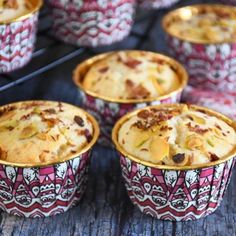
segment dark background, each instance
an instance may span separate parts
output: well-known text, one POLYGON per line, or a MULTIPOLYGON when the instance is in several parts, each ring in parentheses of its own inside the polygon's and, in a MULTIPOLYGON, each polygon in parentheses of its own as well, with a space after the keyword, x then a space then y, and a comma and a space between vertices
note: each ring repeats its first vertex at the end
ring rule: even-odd
MULTIPOLYGON (((112 149, 97 146, 93 153, 90 174, 90 178, 86 193, 79 205, 66 213, 54 217, 39 219, 27 219, 10 216, 5 213, 0 213, 0 235, 95 235, 105 236, 110 235, 156 235, 160 236, 181 235, 231 236, 236 235, 236 192, 233 187, 236 183, 236 175, 234 174, 223 202, 215 213, 201 220, 180 223, 164 221, 160 221, 140 213, 138 209, 132 205, 126 193, 121 176, 118 157, 112 149)), ((167 54, 166 44, 163 30, 160 23, 163 16, 170 10, 177 7, 197 3, 217 2, 218 1, 183 0, 172 8, 167 10, 142 10, 138 9, 134 26, 130 36, 121 42, 108 47, 92 48, 78 48, 64 44, 54 39, 50 33, 51 22, 48 11, 45 7, 41 12, 38 38, 35 52, 32 61, 24 68, 8 75, 0 75, 0 105, 22 100, 43 99, 62 101, 74 104, 80 104, 77 90, 72 81, 72 71, 80 61, 101 52, 118 49, 139 49, 155 51, 167 54), (22 85, 15 85, 21 81, 25 81, 22 85)))

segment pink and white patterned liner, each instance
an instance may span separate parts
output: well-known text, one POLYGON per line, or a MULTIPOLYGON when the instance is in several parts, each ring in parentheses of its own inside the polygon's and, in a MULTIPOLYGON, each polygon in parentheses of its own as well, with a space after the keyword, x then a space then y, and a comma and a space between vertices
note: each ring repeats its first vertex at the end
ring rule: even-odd
POLYGON ((206 89, 225 92, 225 91, 232 92, 236 91, 236 43, 209 44, 194 43, 182 40, 168 34, 167 40, 169 52, 172 56, 184 65, 189 74, 189 84, 195 87, 195 88, 206 89))
POLYGON ((157 9, 166 8, 170 7, 179 1, 181 0, 138 0, 137 2, 139 6, 145 8, 150 9, 152 8, 157 9))
POLYGON ((179 221, 196 220, 206 216, 214 212, 220 204, 229 183, 235 161, 234 158, 217 165, 200 169, 184 170, 167 170, 150 167, 135 162, 121 154, 120 161, 122 170, 122 174, 128 194, 133 204, 137 206, 142 212, 156 218, 163 220, 179 221))
POLYGON ((227 93, 219 92, 208 90, 197 89, 190 86, 189 86, 183 91, 182 101, 186 103, 194 104, 210 108, 223 114, 229 117, 234 120, 236 120, 236 93, 227 93))
POLYGON ((82 197, 87 184, 88 171, 90 158, 90 151, 88 151, 73 159, 57 164, 44 167, 15 167, 13 166, 0 164, 0 208, 7 213, 19 216, 30 217, 32 218, 50 216, 62 213, 66 211, 77 203, 82 197))
POLYGON ((36 35, 38 19, 38 11, 29 16, 29 17, 23 20, 13 22, 4 24, 0 24, 0 73, 7 73, 13 71, 22 67, 27 64, 30 60, 34 49, 34 45, 36 40, 36 35))
POLYGON ((121 40, 126 37, 129 33, 133 23, 133 16, 135 8, 135 0, 115 0, 113 1, 107 0, 49 0, 52 9, 53 25, 53 34, 59 39, 67 43, 79 46, 91 46, 93 47, 103 45, 108 45, 121 40))
POLYGON ((169 97, 155 100, 151 102, 135 103, 126 103, 110 102, 90 95, 81 90, 79 90, 81 97, 82 107, 94 116, 98 122, 100 126, 101 132, 100 138, 98 139, 98 143, 105 146, 111 146, 111 132, 114 125, 117 120, 127 113, 133 110, 151 105, 168 104, 172 103, 176 103, 180 101, 182 91, 177 92, 170 95, 169 97))

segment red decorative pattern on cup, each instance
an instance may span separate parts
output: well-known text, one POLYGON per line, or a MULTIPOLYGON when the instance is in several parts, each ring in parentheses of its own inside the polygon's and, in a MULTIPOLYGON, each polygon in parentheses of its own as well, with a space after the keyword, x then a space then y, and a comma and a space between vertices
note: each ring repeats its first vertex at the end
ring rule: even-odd
POLYGON ((190 86, 189 86, 183 91, 182 101, 186 103, 196 104, 197 105, 207 107, 216 111, 220 112, 225 115, 235 120, 236 120, 236 93, 226 93, 207 90, 196 89, 190 86))
POLYGON ((101 131, 100 139, 99 137, 98 142, 99 143, 106 146, 111 144, 111 132, 113 127, 117 120, 127 113, 133 110, 151 105, 168 104, 172 103, 176 103, 180 101, 182 91, 176 92, 177 93, 172 93, 169 97, 155 100, 151 102, 135 103, 127 103, 109 102, 99 98, 89 95, 83 91, 79 90, 80 96, 81 94, 82 106, 83 108, 94 116, 99 123, 101 131))
POLYGON ((0 73, 7 73, 13 71, 22 67, 27 64, 30 60, 32 56, 33 51, 36 38, 37 25, 38 21, 38 12, 35 12, 25 19, 20 21, 17 21, 5 24, 0 24, 0 73))
POLYGON ((168 43, 169 53, 176 59, 182 63, 185 67, 189 74, 189 84, 195 87, 195 88, 206 89, 225 92, 225 91, 234 92, 236 89, 236 43, 209 44, 201 44, 184 41, 168 35, 168 43))
POLYGON ((141 7, 149 9, 154 8, 154 9, 167 8, 173 5, 179 1, 180 0, 138 0, 138 5, 141 7))
POLYGON ((85 190, 87 178, 90 156, 90 151, 88 151, 75 158, 55 165, 43 167, 16 167, 0 164, 0 208, 10 214, 27 217, 33 217, 31 218, 50 216, 65 212, 71 207, 75 205, 81 198, 85 190))
POLYGON ((122 175, 125 181, 126 188, 131 201, 144 213, 163 220, 180 221, 195 220, 206 216, 214 212, 220 204, 227 187, 229 183, 235 161, 233 158, 223 163, 213 166, 200 169, 186 170, 163 170, 152 167, 144 166, 143 164, 139 164, 121 155, 120 163, 122 170, 122 175))
POLYGON ((116 0, 112 1, 108 0, 94 0, 90 1, 86 0, 50 0, 49 2, 52 8, 53 24, 53 29, 55 37, 67 43, 79 46, 91 46, 108 45, 121 40, 128 35, 133 23, 133 16, 135 8, 135 0, 116 0))

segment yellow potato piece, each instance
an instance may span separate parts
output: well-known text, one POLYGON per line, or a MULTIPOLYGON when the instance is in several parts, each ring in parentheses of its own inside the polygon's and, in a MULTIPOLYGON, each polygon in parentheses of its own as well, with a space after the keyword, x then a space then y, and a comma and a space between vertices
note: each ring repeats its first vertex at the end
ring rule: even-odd
POLYGON ((169 156, 169 144, 165 139, 161 138, 158 136, 154 136, 151 141, 150 144, 149 149, 150 147, 151 158, 156 161, 162 161, 164 158, 169 156))
POLYGON ((155 77, 151 77, 150 79, 151 79, 154 86, 160 95, 164 94, 164 90, 161 85, 160 85, 155 77))
POLYGON ((205 37, 206 39, 216 41, 222 41, 223 39, 223 38, 222 34, 221 34, 215 30, 210 27, 204 27, 205 37))
POLYGON ((134 145, 137 148, 141 148, 146 142, 150 137, 151 139, 151 134, 149 132, 141 131, 137 130, 135 134, 134 145))
POLYGON ((212 26, 213 24, 212 20, 207 18, 203 18, 199 20, 198 25, 198 26, 202 27, 207 26, 212 26))
POLYGON ((195 122, 199 124, 206 124, 206 122, 204 118, 191 114, 190 117, 192 117, 194 121, 195 122))
POLYGON ((3 131, 5 131, 13 129, 17 126, 18 126, 19 122, 15 120, 11 120, 7 122, 5 124, 1 126, 0 127, 0 132, 3 131))
POLYGON ((199 147, 203 146, 203 142, 201 138, 195 135, 191 135, 187 137, 186 140, 186 144, 187 148, 192 149, 197 148, 201 148, 199 147))
POLYGON ((38 133, 38 129, 37 128, 34 124, 31 124, 27 126, 23 128, 23 129, 20 135, 20 139, 25 139, 30 138, 34 136, 38 133))

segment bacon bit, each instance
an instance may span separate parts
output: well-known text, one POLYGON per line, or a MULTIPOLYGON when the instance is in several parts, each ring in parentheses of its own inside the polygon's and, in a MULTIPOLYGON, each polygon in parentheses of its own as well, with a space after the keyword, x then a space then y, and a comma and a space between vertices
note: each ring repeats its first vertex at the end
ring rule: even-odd
POLYGON ((129 95, 128 98, 131 99, 145 98, 149 96, 150 94, 148 90, 140 84, 139 85, 135 85, 131 80, 127 79, 125 82, 126 88, 129 95))
POLYGON ((18 8, 18 2, 15 0, 6 0, 3 2, 3 6, 7 8, 16 9, 18 8))
POLYGON ((130 80, 128 79, 125 81, 125 85, 128 87, 132 88, 136 85, 130 80))
POLYGON ((105 67, 104 67, 100 69, 99 70, 100 73, 104 73, 108 71, 109 67, 107 66, 105 67))
POLYGON ((139 150, 141 151, 150 151, 146 148, 142 148, 142 149, 139 150))
POLYGON ((7 158, 7 151, 4 151, 0 146, 0 159, 2 160, 6 160, 7 158))
POLYGON ((25 8, 28 10, 30 10, 32 8, 31 4, 26 1, 24 4, 25 8))
POLYGON ((76 115, 78 116, 74 116, 74 120, 80 127, 84 127, 85 123, 84 125, 84 121, 80 116, 76 115))
POLYGON ((220 130, 222 130, 222 129, 218 124, 214 124, 216 125, 214 126, 220 130))
POLYGON ((122 140, 122 144, 124 145, 125 144, 125 140, 123 138, 122 140))
POLYGON ((198 125, 192 126, 190 122, 187 124, 187 128, 188 127, 190 131, 195 132, 199 134, 203 134, 209 131, 209 129, 204 129, 199 127, 201 126, 198 125))
POLYGON ((150 116, 150 112, 147 110, 143 110, 139 112, 138 113, 137 115, 139 118, 146 119, 150 116))
POLYGON ((213 153, 209 153, 210 155, 210 161, 216 161, 220 159, 217 155, 213 153))
POLYGON ((39 159, 41 162, 45 162, 46 154, 44 152, 39 155, 39 159))
POLYGON ((7 113, 11 112, 12 111, 16 110, 16 106, 6 106, 1 109, 0 110, 0 117, 6 114, 7 113))
POLYGON ((195 120, 189 115, 185 116, 192 121, 195 120))
POLYGON ((47 123, 48 127, 51 128, 55 126, 58 122, 58 119, 54 118, 44 118, 43 116, 42 121, 47 123))
POLYGON ((138 65, 142 63, 142 62, 136 59, 130 58, 128 58, 128 60, 124 62, 123 60, 123 64, 124 64, 128 67, 132 69, 135 69, 138 65))
POLYGON ((160 129, 160 131, 165 131, 174 129, 172 127, 164 126, 163 125, 160 129))
POLYGON ((56 110, 51 108, 49 109, 44 110, 44 112, 51 114, 56 114, 56 110))
POLYGON ((22 120, 28 120, 32 115, 32 113, 30 113, 26 115, 24 115, 19 119, 22 120))
POLYGON ((184 161, 185 157, 185 155, 183 152, 182 154, 180 153, 175 155, 172 157, 172 158, 174 162, 178 164, 184 161))
POLYGON ((37 107, 43 105, 45 105, 45 102, 35 101, 31 102, 22 104, 21 109, 29 109, 33 107, 37 107))
POLYGON ((149 61, 155 63, 156 63, 160 65, 163 65, 164 64, 164 60, 161 59, 156 57, 154 57, 149 61))
POLYGON ((92 139, 92 135, 90 134, 88 129, 84 129, 86 130, 77 130, 77 134, 80 135, 87 137, 86 138, 87 143, 89 143, 92 139))
POLYGON ((59 111, 61 112, 65 111, 62 109, 63 106, 61 102, 58 102, 59 111))
POLYGON ((56 138, 52 135, 50 135, 53 140, 56 141, 56 138))
POLYGON ((227 136, 223 131, 222 134, 223 136, 227 136))
POLYGON ((140 85, 135 85, 131 80, 127 79, 125 82, 125 84, 127 91, 129 95, 128 98, 132 99, 139 98, 145 98, 149 96, 150 94, 148 90, 146 88, 139 84, 140 85))
POLYGON ((164 112, 160 112, 156 114, 152 112, 150 112, 148 117, 144 120, 139 120, 132 125, 133 127, 137 127, 139 129, 146 130, 150 129, 155 126, 160 124, 160 123, 169 119, 173 117, 173 116, 169 114, 165 114, 164 112))

